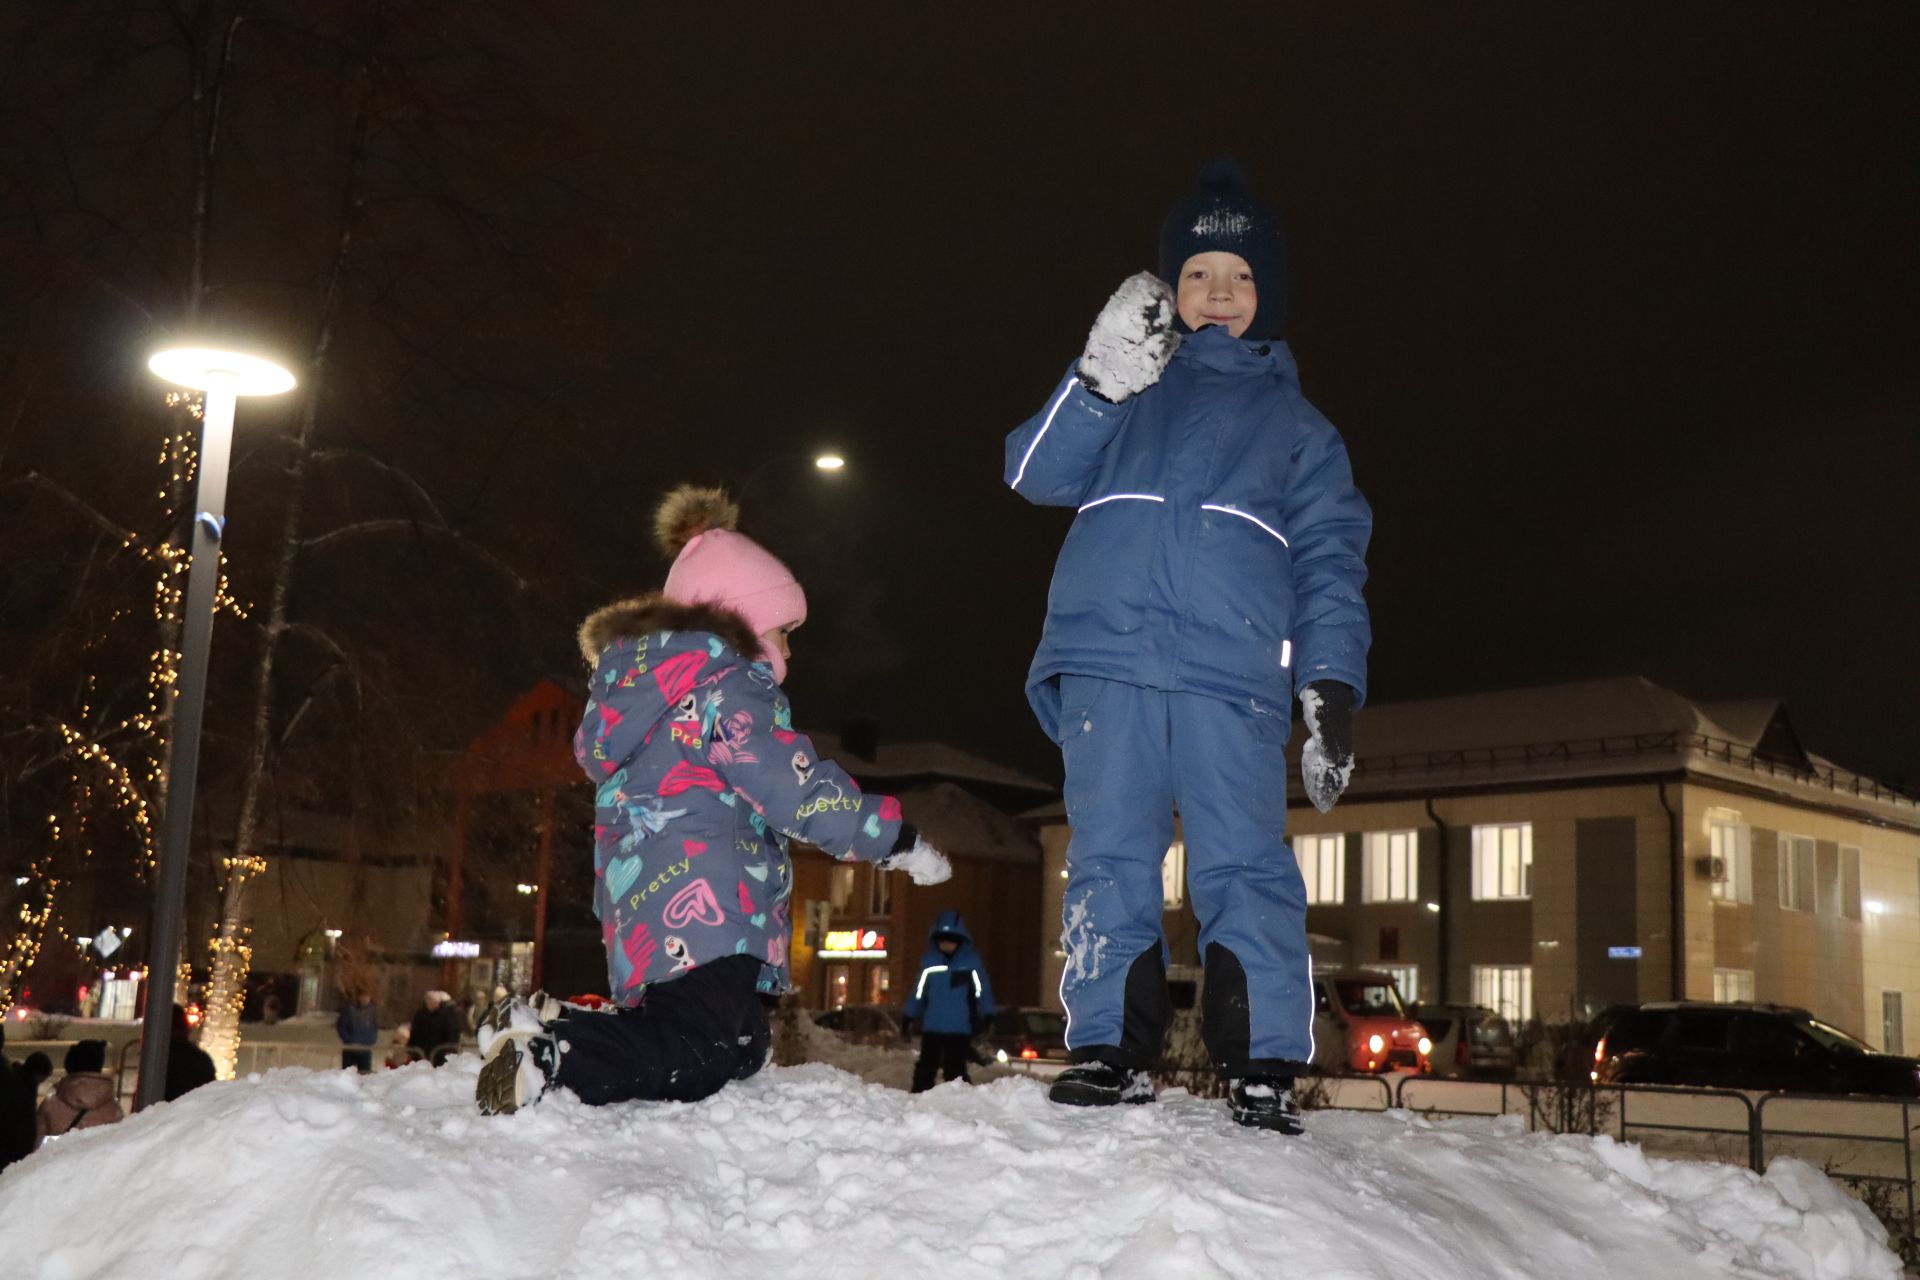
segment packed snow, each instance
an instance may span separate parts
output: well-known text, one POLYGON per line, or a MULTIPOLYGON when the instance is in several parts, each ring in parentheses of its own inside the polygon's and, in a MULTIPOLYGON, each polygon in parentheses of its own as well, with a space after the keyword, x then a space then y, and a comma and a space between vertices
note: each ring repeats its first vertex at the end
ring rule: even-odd
POLYGON ((1011 1078, 911 1095, 822 1064, 768 1069, 702 1103, 587 1107, 561 1092, 512 1117, 481 1118, 471 1100, 478 1060, 469 1054, 438 1070, 422 1065, 365 1076, 288 1069, 210 1087, 112 1126, 66 1136, 0 1176, 0 1271, 10 1276, 226 1279, 655 1276, 684 1280, 754 1276, 1062 1277, 1077 1280, 1183 1277, 1442 1278, 1721 1277, 1869 1280, 1901 1274, 1872 1216, 1807 1164, 1780 1159, 1764 1178, 1727 1165, 1660 1161, 1609 1140, 1533 1135, 1500 1121, 1432 1121, 1407 1113, 1311 1112, 1306 1136, 1289 1139, 1234 1127, 1222 1105, 1173 1092, 1156 1105, 1096 1111, 1054 1107, 1037 1081, 1011 1078))

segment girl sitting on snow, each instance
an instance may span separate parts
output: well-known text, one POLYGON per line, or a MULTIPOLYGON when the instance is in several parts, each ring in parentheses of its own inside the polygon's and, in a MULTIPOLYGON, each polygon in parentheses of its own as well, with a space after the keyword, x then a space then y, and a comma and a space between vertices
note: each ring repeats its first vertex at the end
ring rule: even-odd
POLYGON ((790 635, 806 618, 805 594, 786 566, 735 529, 739 511, 722 491, 688 486, 669 494, 656 515, 656 533, 673 563, 663 592, 607 605, 580 628, 581 651, 593 670, 574 754, 596 787, 595 908, 607 950, 612 1012, 588 1012, 541 995, 502 1000, 481 1021, 477 1102, 486 1114, 511 1113, 559 1084, 594 1105, 638 1099, 696 1101, 760 1069, 770 1042, 765 1002, 788 990, 792 837, 843 858, 904 869, 920 884, 940 883, 951 874, 945 857, 920 840, 893 797, 868 795, 797 732, 783 691, 790 635))

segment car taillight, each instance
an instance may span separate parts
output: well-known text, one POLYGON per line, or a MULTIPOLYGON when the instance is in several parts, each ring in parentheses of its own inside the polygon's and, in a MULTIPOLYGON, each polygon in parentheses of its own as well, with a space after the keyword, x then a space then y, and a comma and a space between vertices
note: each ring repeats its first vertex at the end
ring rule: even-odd
POLYGON ((1594 1060, 1596 1064, 1604 1061, 1606 1054, 1606 1038, 1603 1036, 1597 1043, 1594 1052, 1594 1060))
POLYGON ((1037 1060, 1039 1055, 1036 1049, 1030 1045, 1024 1045, 1020 1050, 1020 1058, 1024 1060, 1037 1060))

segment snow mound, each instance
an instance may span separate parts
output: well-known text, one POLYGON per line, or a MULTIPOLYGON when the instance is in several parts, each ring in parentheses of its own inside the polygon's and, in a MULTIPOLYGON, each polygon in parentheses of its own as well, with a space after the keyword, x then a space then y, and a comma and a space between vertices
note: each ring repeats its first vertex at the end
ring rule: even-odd
POLYGON ((702 1103, 589 1108, 561 1093, 514 1117, 481 1118, 470 1102, 477 1060, 466 1056, 437 1071, 421 1065, 366 1077, 290 1069, 210 1087, 112 1126, 69 1135, 0 1176, 0 1272, 65 1280, 87 1277, 194 1278, 574 1277, 909 1276, 1163 1280, 1164 1276, 1361 1278, 1726 1277, 1862 1280, 1901 1274, 1879 1223, 1809 1165, 1781 1159, 1764 1178, 1729 1166, 1662 1161, 1608 1140, 1527 1135, 1512 1122, 1430 1121, 1408 1114, 1311 1113, 1307 1135, 1291 1140, 1233 1127, 1221 1105, 1174 1093, 1155 1106, 1083 1112, 1050 1106, 1039 1083, 1014 1078, 911 1096, 819 1064, 766 1071, 702 1103))

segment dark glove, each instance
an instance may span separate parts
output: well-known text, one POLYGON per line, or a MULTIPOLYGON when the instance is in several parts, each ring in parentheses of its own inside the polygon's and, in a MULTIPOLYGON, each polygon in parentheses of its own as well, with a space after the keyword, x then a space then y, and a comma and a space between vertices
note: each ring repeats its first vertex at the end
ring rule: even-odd
POLYGON ((1346 789, 1354 763, 1353 716, 1357 695, 1349 686, 1335 680, 1321 680, 1309 684, 1301 693, 1302 710, 1310 736, 1302 751, 1302 781, 1308 797, 1321 813, 1329 812, 1346 789))

